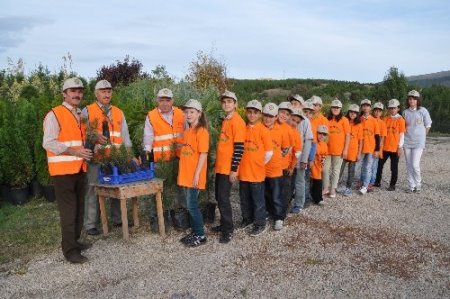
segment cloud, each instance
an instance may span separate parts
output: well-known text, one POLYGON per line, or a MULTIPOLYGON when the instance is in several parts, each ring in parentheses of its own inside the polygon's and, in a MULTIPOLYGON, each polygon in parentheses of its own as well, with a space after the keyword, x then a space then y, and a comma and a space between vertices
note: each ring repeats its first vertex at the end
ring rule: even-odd
POLYGON ((0 17, 0 53, 6 52, 9 48, 13 48, 19 45, 24 39, 23 33, 34 28, 35 27, 45 25, 51 23, 51 20, 43 18, 34 17, 14 16, 8 16, 6 17, 0 17))

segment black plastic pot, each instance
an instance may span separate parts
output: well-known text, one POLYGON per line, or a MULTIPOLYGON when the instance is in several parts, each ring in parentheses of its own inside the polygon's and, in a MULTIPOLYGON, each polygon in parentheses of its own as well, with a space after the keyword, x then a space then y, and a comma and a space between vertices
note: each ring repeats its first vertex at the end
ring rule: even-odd
POLYGON ((53 185, 46 185, 48 186, 43 186, 43 194, 46 199, 50 202, 54 202, 56 199, 54 187, 53 185))
POLYGON ((14 189, 16 188, 14 188, 10 189, 10 202, 15 205, 21 205, 25 204, 28 200, 29 196, 29 187, 27 186, 28 187, 14 189))
POLYGON ((44 195, 43 192, 43 187, 37 180, 33 180, 31 184, 29 189, 30 191, 30 197, 33 198, 40 198, 44 195))

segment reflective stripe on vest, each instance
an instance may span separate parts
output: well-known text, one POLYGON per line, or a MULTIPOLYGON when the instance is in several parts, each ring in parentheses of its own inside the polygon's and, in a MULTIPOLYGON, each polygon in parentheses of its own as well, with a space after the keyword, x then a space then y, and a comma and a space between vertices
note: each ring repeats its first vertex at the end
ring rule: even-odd
MULTIPOLYGON (((67 107, 61 105, 51 109, 55 115, 60 127, 58 138, 58 142, 72 148, 81 148, 83 143, 83 136, 84 134, 80 125, 73 114, 67 107)), ((83 159, 75 156, 62 154, 56 155, 47 149, 47 156, 49 172, 51 176, 73 174, 79 173, 81 170, 86 171, 86 165, 83 159)))
POLYGON ((161 160, 169 160, 175 156, 173 155, 179 155, 179 149, 182 142, 182 138, 184 129, 184 115, 181 109, 177 108, 173 108, 173 112, 172 125, 169 124, 162 116, 157 108, 149 112, 148 115, 149 120, 153 128, 154 136, 152 147, 153 149, 155 161, 161 160))

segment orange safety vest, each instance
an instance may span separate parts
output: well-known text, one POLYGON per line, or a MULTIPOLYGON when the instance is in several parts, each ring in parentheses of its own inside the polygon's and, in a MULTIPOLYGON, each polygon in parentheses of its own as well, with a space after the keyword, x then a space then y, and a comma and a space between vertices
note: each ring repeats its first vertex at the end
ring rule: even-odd
MULTIPOLYGON (((60 127, 60 131, 58 137, 58 142, 62 143, 71 148, 81 148, 83 145, 83 141, 84 133, 82 128, 72 113, 67 107, 61 105, 51 109, 55 115, 60 127)), ((84 173, 86 170, 86 164, 82 158, 64 154, 57 155, 47 149, 47 156, 49 172, 51 176, 74 174, 79 173, 81 169, 84 173)))
POLYGON ((154 132, 154 138, 152 147, 153 149, 154 161, 162 160, 167 161, 174 157, 174 152, 179 158, 179 149, 182 144, 184 125, 184 114, 180 108, 173 108, 173 114, 172 125, 169 124, 163 117, 157 108, 155 108, 148 113, 148 117, 154 132))
POLYGON ((104 114, 98 103, 94 103, 87 106, 88 120, 91 126, 96 119, 97 121, 96 131, 102 134, 102 124, 105 119, 108 123, 108 129, 109 127, 111 145, 110 144, 103 146, 106 148, 110 148, 111 146, 119 146, 123 143, 122 138, 121 131, 123 119, 123 112, 118 108, 114 106, 111 106, 111 118, 104 114))

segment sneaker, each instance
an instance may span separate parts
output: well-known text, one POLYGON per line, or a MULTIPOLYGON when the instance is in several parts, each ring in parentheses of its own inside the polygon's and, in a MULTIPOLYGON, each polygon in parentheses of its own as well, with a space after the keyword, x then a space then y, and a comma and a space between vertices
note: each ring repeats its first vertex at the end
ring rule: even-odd
POLYGON ((96 236, 94 235, 99 235, 100 233, 100 231, 96 228, 93 228, 86 230, 86 233, 89 235, 96 236))
POLYGON ((220 239, 219 238, 219 243, 221 243, 225 244, 230 242, 232 238, 232 234, 230 233, 222 233, 220 239))
POLYGON ((336 191, 337 193, 344 194, 347 188, 343 186, 341 186, 337 188, 336 191))
POLYGON ((211 228, 212 233, 213 232, 218 233, 222 232, 222 229, 220 225, 218 225, 211 228))
POLYGON ((207 240, 206 236, 199 236, 194 234, 192 237, 193 238, 188 239, 184 244, 189 247, 196 247, 205 244, 207 240))
POLYGON ((250 236, 251 236, 255 237, 260 235, 264 233, 266 231, 266 227, 265 225, 263 226, 254 226, 251 232, 250 231, 250 236))
POLYGON ((353 195, 353 193, 351 189, 350 188, 346 188, 343 194, 344 196, 349 197, 353 195))
POLYGON ((253 222, 247 221, 242 221, 241 225, 240 225, 239 229, 245 229, 249 227, 253 224, 253 222))
POLYGON ((185 244, 196 235, 193 232, 183 237, 179 240, 181 243, 185 244))
POLYGON ((365 194, 369 191, 368 190, 367 188, 363 186, 364 187, 360 187, 362 188, 358 191, 363 195, 365 194))
POLYGON ((421 188, 420 187, 416 187, 416 189, 415 187, 413 192, 418 194, 421 193, 421 188))
POLYGON ((395 191, 396 187, 394 186, 390 186, 386 189, 389 191, 395 191))
POLYGON ((404 191, 408 194, 412 194, 414 191, 414 189, 409 188, 404 191))
POLYGON ((297 206, 295 206, 291 209, 290 213, 293 214, 299 214, 302 210, 303 209, 297 206))
POLYGON ((274 230, 281 230, 283 227, 283 220, 276 220, 274 226, 274 230))

